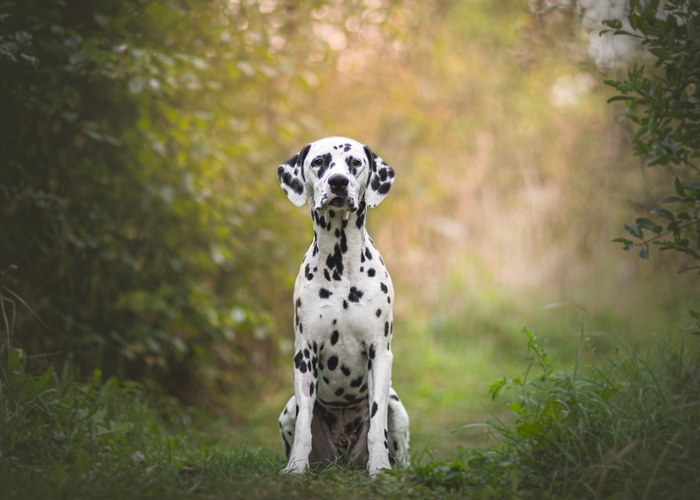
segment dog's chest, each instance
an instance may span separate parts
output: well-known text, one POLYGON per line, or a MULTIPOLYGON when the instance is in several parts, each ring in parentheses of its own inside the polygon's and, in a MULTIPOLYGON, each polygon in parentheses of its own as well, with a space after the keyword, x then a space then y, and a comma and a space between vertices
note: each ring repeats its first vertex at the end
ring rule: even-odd
POLYGON ((378 349, 389 349, 388 335, 391 329, 393 290, 390 278, 376 249, 370 244, 345 254, 342 280, 327 279, 325 272, 328 268, 322 255, 313 255, 313 247, 304 259, 295 289, 295 326, 297 340, 314 341, 318 346, 318 397, 322 403, 338 407, 356 404, 366 399, 368 394, 368 374, 373 359, 378 349))

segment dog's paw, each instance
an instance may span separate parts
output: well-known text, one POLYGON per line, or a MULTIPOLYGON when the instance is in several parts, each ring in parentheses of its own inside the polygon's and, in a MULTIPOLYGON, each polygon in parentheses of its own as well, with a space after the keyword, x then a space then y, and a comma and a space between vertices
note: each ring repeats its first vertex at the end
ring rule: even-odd
POLYGON ((384 457, 370 458, 367 468, 369 474, 371 478, 376 478, 382 470, 387 469, 391 470, 392 468, 389 462, 388 454, 384 457))
POLYGON ((279 472, 282 474, 300 474, 304 473, 308 465, 308 462, 304 462, 297 460, 290 460, 288 464, 279 472))

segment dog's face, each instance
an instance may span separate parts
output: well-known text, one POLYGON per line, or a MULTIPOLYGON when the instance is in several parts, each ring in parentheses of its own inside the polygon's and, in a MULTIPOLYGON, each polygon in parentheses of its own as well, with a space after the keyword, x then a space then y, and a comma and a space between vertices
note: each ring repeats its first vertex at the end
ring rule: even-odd
POLYGON ((312 143, 306 146, 297 154, 278 167, 277 174, 281 187, 296 206, 302 206, 308 199, 314 210, 325 210, 333 207, 355 211, 359 209, 362 202, 371 207, 377 206, 384 198, 392 186, 395 176, 393 169, 367 147, 354 140, 342 137, 329 137, 312 143))

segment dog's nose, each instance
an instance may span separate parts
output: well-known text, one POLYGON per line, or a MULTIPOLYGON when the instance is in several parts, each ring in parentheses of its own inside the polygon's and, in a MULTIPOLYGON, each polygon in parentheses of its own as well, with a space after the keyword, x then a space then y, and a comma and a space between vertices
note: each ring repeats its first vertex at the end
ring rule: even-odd
POLYGON ((328 182, 331 187, 331 191, 335 194, 343 193, 346 189, 349 182, 348 178, 340 174, 333 174, 328 180, 328 182))

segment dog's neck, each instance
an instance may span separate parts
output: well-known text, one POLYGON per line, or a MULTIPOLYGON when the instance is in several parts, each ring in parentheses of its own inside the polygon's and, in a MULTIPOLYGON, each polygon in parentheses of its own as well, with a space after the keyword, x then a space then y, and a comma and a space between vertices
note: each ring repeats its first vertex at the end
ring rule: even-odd
POLYGON ((339 209, 332 207, 322 211, 311 209, 311 214, 313 222, 314 234, 312 257, 318 257, 322 262, 326 263, 330 273, 339 270, 336 263, 340 263, 340 277, 344 268, 343 262, 361 262, 360 254, 363 250, 368 237, 365 228, 366 206, 363 200, 358 211, 350 212, 345 209, 339 209))

